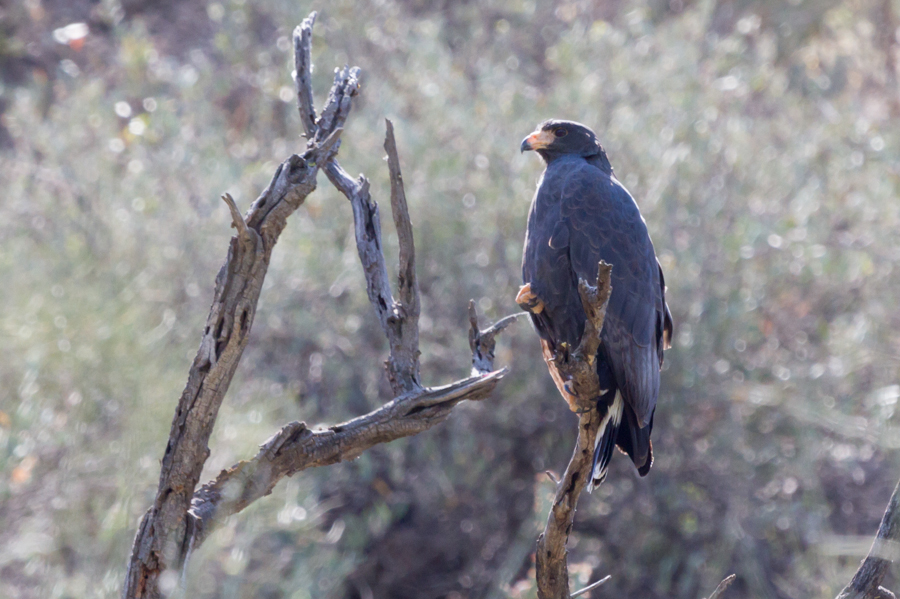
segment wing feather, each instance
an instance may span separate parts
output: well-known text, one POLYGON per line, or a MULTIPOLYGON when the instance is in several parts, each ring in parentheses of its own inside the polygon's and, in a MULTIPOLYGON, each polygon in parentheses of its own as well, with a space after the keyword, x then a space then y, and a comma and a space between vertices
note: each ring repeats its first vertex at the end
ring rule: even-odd
POLYGON ((544 302, 545 310, 531 318, 540 336, 553 348, 564 342, 577 346, 583 331, 585 316, 577 290, 578 278, 594 283, 600 259, 612 264, 612 293, 602 334, 601 359, 607 363, 626 403, 633 411, 638 429, 650 426, 658 394, 662 353, 671 338, 672 324, 665 298, 665 284, 645 223, 632 197, 616 179, 581 159, 559 160, 548 167, 536 193, 529 216, 523 263, 523 279, 532 284, 532 291, 544 302))
MULTIPOLYGON (((610 365, 617 385, 622 391, 625 402, 634 411, 639 427, 649 426, 658 396, 662 340, 659 331, 659 321, 672 323, 665 302, 661 273, 645 223, 632 197, 615 179, 586 163, 570 169, 561 190, 559 218, 570 228, 569 243, 570 266, 574 279, 583 278, 591 283, 595 280, 598 261, 604 260, 612 265, 612 292, 603 331, 601 352, 610 365)), ((578 310, 573 318, 584 320, 583 310, 578 310)))

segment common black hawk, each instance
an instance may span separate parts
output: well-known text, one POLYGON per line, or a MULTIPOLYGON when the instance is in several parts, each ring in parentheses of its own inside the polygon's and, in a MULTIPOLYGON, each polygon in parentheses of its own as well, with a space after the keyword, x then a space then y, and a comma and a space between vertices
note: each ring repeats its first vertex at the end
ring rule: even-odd
POLYGON ((528 311, 541 340, 544 356, 556 385, 574 411, 577 399, 570 393, 551 359, 555 351, 578 347, 586 317, 578 291, 578 278, 594 284, 601 259, 612 265, 612 287, 596 362, 602 395, 596 400, 602 419, 594 452, 592 474, 588 490, 600 484, 605 478, 614 445, 631 458, 641 476, 647 475, 653 459, 650 438, 659 389, 663 350, 669 347, 673 328, 671 316, 665 300, 665 282, 645 222, 632 196, 614 176, 612 166, 592 129, 572 121, 548 120, 522 142, 521 151, 535 150, 547 164, 529 210, 523 257, 523 284, 516 301, 528 311))

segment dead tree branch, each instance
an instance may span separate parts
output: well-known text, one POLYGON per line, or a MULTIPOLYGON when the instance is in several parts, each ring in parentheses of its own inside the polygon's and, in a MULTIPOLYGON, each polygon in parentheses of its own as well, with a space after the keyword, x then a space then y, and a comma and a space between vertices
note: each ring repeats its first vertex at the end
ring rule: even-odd
MULTIPOLYGON (((578 435, 574 452, 562 479, 558 482, 555 495, 544 531, 537 540, 536 557, 536 577, 539 599, 569 599, 570 595, 566 545, 573 523, 578 499, 591 475, 594 448, 597 432, 602 419, 596 407, 592 405, 579 416, 578 435)), ((595 362, 607 306, 611 291, 610 279, 612 266, 600 261, 596 288, 579 279, 579 290, 587 317, 584 333, 577 349, 564 355, 562 351, 554 357, 561 376, 571 382, 579 397, 594 398, 599 397, 600 391, 595 362)))
POLYGON ((483 330, 479 329, 476 309, 474 300, 470 300, 468 307, 468 312, 470 324, 469 343, 473 355, 472 364, 472 375, 489 373, 493 368, 493 363, 495 356, 496 335, 519 318, 525 316, 524 312, 509 315, 499 320, 487 329, 483 330))
POLYGON ((719 599, 724 592, 736 579, 736 574, 730 574, 718 584, 708 599, 719 599))
POLYGON ((392 124, 388 120, 385 147, 388 152, 392 191, 392 206, 397 227, 401 260, 399 282, 399 299, 393 298, 383 251, 379 205, 370 198, 368 178, 361 174, 355 182, 334 159, 325 165, 325 172, 335 187, 344 194, 352 204, 358 253, 365 272, 368 294, 390 345, 390 357, 387 363, 388 377, 395 395, 420 388, 418 356, 418 327, 419 305, 418 288, 414 271, 414 250, 412 232, 397 157, 392 124))
POLYGON ((209 454, 208 443, 219 408, 246 346, 264 280, 274 246, 289 217, 315 188, 318 166, 333 152, 340 130, 330 130, 321 143, 312 143, 302 155, 293 155, 279 166, 269 186, 252 205, 244 219, 230 197, 226 197, 238 235, 232 238, 225 263, 217 276, 213 301, 197 354, 191 366, 186 386, 178 403, 164 456, 156 499, 140 523, 127 569, 124 597, 158 597, 160 576, 168 569, 180 567, 190 547, 187 543, 192 537, 187 512, 205 462, 209 454))
POLYGON ((391 204, 393 218, 398 237, 399 253, 398 291, 399 299, 394 302, 395 325, 399 342, 396 352, 398 359, 393 367, 398 370, 401 379, 415 385, 419 382, 419 373, 418 322, 420 311, 419 291, 415 268, 415 256, 413 234, 403 183, 392 122, 385 118, 386 130, 384 145, 387 156, 391 188, 391 204))
POLYGON ((892 562, 900 557, 900 482, 898 482, 887 506, 874 541, 867 556, 863 561, 849 584, 842 590, 836 599, 896 599, 894 594, 880 585, 892 562))
POLYGON ((482 376, 475 376, 444 386, 406 394, 363 416, 323 430, 311 431, 303 422, 291 422, 262 445, 257 456, 221 472, 215 480, 203 485, 194 495, 190 514, 196 523, 195 546, 199 546, 215 523, 242 510, 254 501, 269 494, 280 479, 306 469, 354 459, 372 446, 421 433, 446 419, 455 405, 464 400, 474 401, 486 398, 508 370, 504 369, 482 376))
MULTIPOLYGON (((508 369, 493 371, 492 352, 472 354, 482 369, 470 377, 442 387, 424 388, 419 384, 418 341, 419 296, 415 273, 413 238, 391 125, 386 139, 392 188, 392 205, 400 239, 399 301, 392 298, 382 248, 377 205, 369 198, 367 180, 351 181, 335 161, 342 129, 359 88, 359 69, 338 69, 323 112, 317 117, 311 87, 311 35, 315 12, 295 30, 294 39, 298 106, 308 141, 305 153, 289 157, 277 170, 271 182, 243 217, 230 195, 223 196, 238 234, 231 241, 226 260, 216 279, 214 299, 198 351, 189 372, 187 384, 178 403, 164 456, 156 499, 139 524, 127 570, 122 597, 158 598, 172 591, 191 554, 223 518, 235 513, 271 491, 279 479, 309 468, 351 459, 374 445, 419 433, 446 419, 455 405, 462 401, 486 398, 508 369), (389 375, 395 398, 374 412, 324 430, 311 431, 301 422, 290 423, 261 446, 258 456, 222 472, 216 479, 195 491, 209 452, 208 442, 222 401, 245 348, 272 252, 288 218, 315 188, 317 172, 323 165, 334 183, 351 198, 359 252, 366 276, 369 296, 390 342, 389 375)), ((492 339, 502 325, 474 335, 492 339)))
POLYGON ((611 580, 612 576, 608 575, 603 578, 571 594, 569 598, 574 599, 595 589, 601 586, 610 580, 611 580))
MULTIPOLYGON (((391 204, 400 247, 399 300, 393 298, 383 251, 379 206, 370 197, 368 179, 362 174, 355 180, 348 175, 334 157, 325 164, 325 172, 331 182, 351 203, 354 219, 356 244, 367 282, 367 293, 390 344, 390 357, 387 364, 388 376, 393 392, 398 395, 421 387, 419 379, 418 342, 419 294, 415 270, 413 234, 402 181, 392 123, 386 120, 387 130, 384 146, 387 153, 391 185, 391 204)), ((338 123, 332 123, 332 117, 327 109, 317 118, 312 103, 312 92, 300 88, 311 82, 310 42, 312 26, 316 18, 314 14, 305 20, 294 37, 296 78, 300 116, 309 139, 317 139, 318 131, 324 125, 343 125, 347 115, 337 114, 338 123)), ((358 80, 358 68, 336 70, 335 82, 347 78, 358 80)))

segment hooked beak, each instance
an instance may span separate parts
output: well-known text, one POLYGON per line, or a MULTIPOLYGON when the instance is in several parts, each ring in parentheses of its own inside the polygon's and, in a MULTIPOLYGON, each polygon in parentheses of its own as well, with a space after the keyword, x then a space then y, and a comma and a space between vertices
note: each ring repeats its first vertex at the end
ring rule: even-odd
POLYGON ((550 131, 540 130, 542 131, 535 131, 524 139, 520 147, 520 152, 545 149, 552 143, 554 138, 553 135, 550 131))

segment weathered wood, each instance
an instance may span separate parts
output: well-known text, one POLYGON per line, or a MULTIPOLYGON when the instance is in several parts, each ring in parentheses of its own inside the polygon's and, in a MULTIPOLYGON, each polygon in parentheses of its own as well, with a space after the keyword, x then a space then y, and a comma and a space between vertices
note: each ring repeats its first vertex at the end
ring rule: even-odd
POLYGON ((393 317, 390 321, 393 326, 393 334, 389 334, 389 340, 392 344, 391 359, 388 369, 393 384, 396 379, 405 392, 419 386, 419 351, 418 322, 420 311, 419 291, 415 268, 415 255, 413 231, 405 194, 392 122, 385 118, 386 128, 384 147, 387 157, 391 189, 391 204, 393 218, 398 237, 399 255, 398 284, 398 296, 393 305, 393 317))
MULTIPOLYGON (((226 260, 217 277, 214 298, 197 353, 177 407, 164 457, 156 499, 140 522, 127 569, 123 597, 159 598, 175 589, 191 554, 220 521, 269 493, 280 479, 309 468, 355 458, 373 445, 420 433, 444 420, 459 401, 486 398, 508 370, 493 370, 493 355, 472 354, 483 368, 470 377, 439 388, 423 388, 418 381, 418 327, 419 303, 411 225, 402 187, 399 163, 390 123, 385 147, 388 152, 395 222, 401 235, 399 303, 392 299, 382 247, 377 205, 370 200, 367 180, 351 181, 335 161, 343 125, 359 88, 359 69, 338 69, 322 115, 316 116, 311 87, 311 30, 316 17, 314 12, 295 30, 294 39, 298 106, 308 141, 305 153, 292 156, 279 166, 270 184, 243 217, 230 195, 223 196, 238 234, 231 240, 226 260), (208 443, 219 408, 245 348, 273 249, 289 217, 316 187, 316 174, 323 165, 333 183, 351 198, 359 250, 370 298, 391 345, 388 373, 396 397, 381 408, 359 418, 315 432, 298 422, 290 423, 261 446, 258 456, 222 472, 215 480, 194 491, 209 453, 208 443)), ((494 327, 487 332, 491 338, 501 327, 494 327)))
POLYGON ((596 410, 596 398, 602 395, 596 371, 596 359, 600 341, 600 333, 605 317, 608 297, 611 292, 611 286, 603 287, 599 281, 610 281, 612 266, 602 260, 598 265, 598 287, 593 287, 583 280, 579 279, 579 292, 586 315, 585 328, 578 346, 574 349, 566 347, 554 354, 552 358, 561 377, 568 382, 566 386, 574 392, 580 410, 596 410))
POLYGON ((719 599, 727 588, 736 580, 736 574, 731 574, 722 580, 717 586, 712 593, 707 599, 719 599))
POLYGON ((231 240, 226 260, 217 277, 213 301, 197 354, 190 369, 187 383, 178 403, 164 454, 156 499, 141 522, 128 565, 123 597, 161 597, 160 578, 165 571, 180 568, 189 547, 187 511, 204 465, 209 455, 208 443, 218 411, 247 343, 273 248, 288 216, 298 208, 316 185, 317 162, 326 157, 337 138, 333 137, 330 144, 314 145, 301 156, 293 155, 279 166, 269 186, 252 205, 246 218, 242 218, 231 200, 227 198, 238 234, 231 240))
POLYGON ((219 521, 242 510, 254 501, 271 493, 278 481, 308 468, 330 465, 355 458, 374 445, 418 434, 444 421, 458 403, 464 400, 476 401, 487 398, 508 369, 502 369, 462 380, 443 387, 418 390, 395 399, 375 411, 347 422, 321 430, 311 431, 304 423, 294 422, 287 425, 262 445, 257 456, 221 472, 216 479, 202 486, 194 495, 190 512, 194 534, 193 545, 198 546, 219 521))
POLYGON ((898 482, 888 503, 877 533, 867 557, 863 560, 851 581, 838 595, 836 599, 895 599, 895 595, 891 591, 880 586, 892 562, 900 557, 900 482, 898 482))
POLYGON ((314 11, 294 30, 293 37, 295 66, 294 77, 297 95, 300 118, 308 139, 314 139, 317 129, 316 125, 317 117, 314 105, 311 77, 312 68, 311 59, 311 46, 312 30, 318 13, 314 11))
MULTIPOLYGON (((594 449, 598 431, 602 418, 595 404, 595 398, 600 396, 599 381, 596 372, 596 357, 607 306, 612 289, 611 284, 612 266, 601 260, 595 287, 579 279, 579 292, 586 315, 585 329, 577 349, 563 348, 551 357, 561 377, 576 394, 581 410, 579 417, 577 440, 572 457, 561 480, 557 482, 556 491, 545 528, 538 539, 535 555, 537 592, 540 599, 568 599, 590 591, 609 580, 609 576, 570 595, 566 545, 572 529, 578 500, 592 474, 594 449)), ((709 598, 718 598, 735 578, 732 574, 722 581, 709 598)))
MULTIPOLYGON (((585 402, 585 408, 579 416, 578 434, 574 452, 563 477, 557 484, 556 492, 544 531, 538 538, 535 556, 537 590, 539 599, 568 599, 570 595, 566 545, 573 523, 578 500, 591 475, 595 440, 602 419, 594 404, 585 402)), ((590 400, 600 395, 600 388, 595 366, 596 355, 611 290, 611 266, 601 261, 595 288, 583 280, 579 280, 579 290, 587 318, 584 332, 578 347, 573 351, 557 353, 554 360, 564 380, 569 380, 580 397, 590 400)))
POLYGON ((493 368, 493 363, 495 355, 496 336, 503 330, 519 318, 527 315, 523 313, 517 313, 506 316, 484 330, 479 329, 476 309, 474 300, 470 300, 468 307, 468 312, 470 324, 469 342, 472 353, 472 375, 489 373, 493 368))
POLYGON ((419 379, 418 321, 420 306, 418 286, 415 271, 414 245, 411 225, 402 182, 392 123, 386 120, 387 132, 384 146, 387 152, 391 187, 392 210, 400 247, 400 268, 398 276, 398 300, 393 297, 383 251, 379 205, 371 199, 368 180, 361 174, 355 182, 333 159, 324 168, 332 184, 351 202, 354 219, 354 229, 358 252, 364 270, 369 298, 390 345, 391 354, 386 364, 389 381, 395 394, 402 394, 421 386, 419 379))

